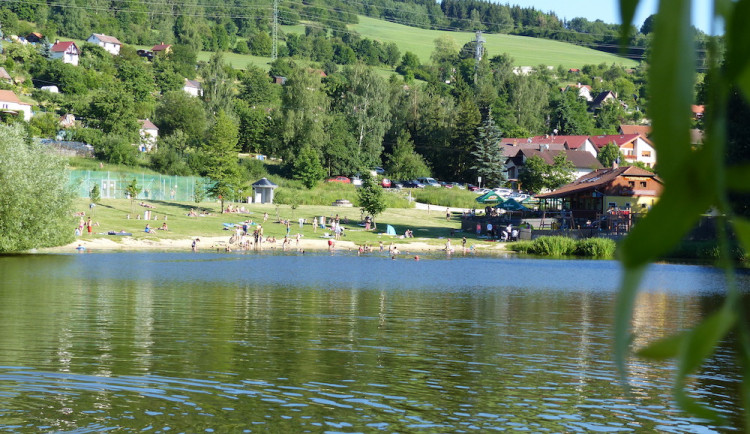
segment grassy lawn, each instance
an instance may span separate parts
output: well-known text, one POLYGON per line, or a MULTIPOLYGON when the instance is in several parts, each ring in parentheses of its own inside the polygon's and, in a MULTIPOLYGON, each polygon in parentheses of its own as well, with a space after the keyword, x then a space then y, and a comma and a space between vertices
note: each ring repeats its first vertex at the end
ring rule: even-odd
MULTIPOLYGON (((413 209, 397 208, 389 209, 377 217, 378 231, 365 231, 359 224, 360 209, 328 206, 300 206, 295 209, 288 205, 267 205, 243 204, 250 212, 246 214, 220 214, 219 204, 215 202, 204 202, 197 205, 191 202, 151 201, 146 202, 156 207, 150 211, 158 220, 147 221, 153 229, 161 227, 166 215, 169 231, 156 230, 152 233, 144 233, 146 221, 134 218, 150 208, 139 206, 140 200, 136 200, 133 204, 127 199, 105 199, 90 211, 87 199, 76 199, 74 211, 85 211, 99 226, 93 228, 94 238, 105 238, 117 241, 120 237, 105 235, 109 231, 120 231, 131 232, 136 240, 183 239, 198 237, 230 237, 232 232, 224 230, 223 223, 239 223, 247 219, 262 223, 264 213, 268 213, 268 220, 264 226, 264 234, 282 239, 286 232, 284 223, 277 223, 278 219, 288 219, 292 222, 291 233, 295 237, 298 231, 307 239, 321 238, 324 231, 319 228, 315 234, 310 224, 314 216, 334 217, 337 213, 342 220, 348 218, 344 240, 359 244, 368 243, 377 246, 378 241, 402 243, 409 241, 418 241, 441 246, 445 243, 440 238, 451 237, 451 231, 460 229, 460 218, 457 214, 448 222, 444 214, 413 209), (413 229, 415 238, 408 240, 382 234, 390 223, 400 236, 407 229, 413 229), (207 211, 212 214, 202 217, 187 217, 190 209, 207 211), (298 218, 304 218, 308 221, 301 230, 298 224, 298 218)), ((471 244, 477 244, 474 235, 457 232, 456 237, 464 235, 472 239, 471 244)), ((90 238, 85 233, 81 239, 90 238)), ((76 224, 72 222, 71 231, 76 224)))

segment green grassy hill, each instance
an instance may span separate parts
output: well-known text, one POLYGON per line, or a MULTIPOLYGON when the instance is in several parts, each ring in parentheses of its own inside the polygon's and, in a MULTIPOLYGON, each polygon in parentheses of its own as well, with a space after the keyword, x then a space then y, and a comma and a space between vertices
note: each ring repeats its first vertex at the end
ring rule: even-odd
MULTIPOLYGON (((485 34, 487 52, 492 56, 507 53, 513 58, 515 66, 561 65, 566 68, 578 68, 587 64, 614 63, 629 67, 633 67, 638 63, 632 60, 584 47, 562 42, 538 38, 497 34, 485 34)), ((395 42, 402 52, 411 51, 419 57, 422 62, 429 62, 435 39, 445 35, 452 37, 459 47, 475 38, 475 34, 471 32, 459 32, 430 30, 402 25, 364 16, 359 16, 359 24, 349 25, 350 29, 365 37, 382 42, 395 42)), ((269 68, 270 58, 228 52, 223 54, 227 63, 236 68, 243 69, 251 64, 265 69, 269 68)), ((285 33, 305 33, 305 28, 303 24, 292 26, 281 26, 285 33)), ((202 51, 197 54, 198 61, 207 61, 213 53, 206 51, 202 51)), ((393 71, 386 68, 378 68, 382 76, 389 76, 393 71)), ((152 46, 136 46, 136 48, 150 49, 152 46)), ((304 59, 297 62, 305 65, 304 59)), ((78 43, 83 41, 72 39, 78 43)))
MULTIPOLYGON (((541 64, 554 66, 561 65, 566 68, 580 67, 586 64, 615 63, 630 67, 635 66, 636 62, 631 60, 588 48, 562 42, 530 37, 496 34, 485 34, 486 48, 490 56, 508 53, 514 60, 516 66, 537 66, 541 64)), ((456 32, 431 30, 416 28, 363 16, 359 16, 359 24, 348 26, 365 37, 383 42, 395 42, 403 52, 410 51, 419 56, 423 62, 427 62, 434 47, 434 40, 443 35, 449 35, 454 39, 459 47, 475 38, 475 34, 470 32, 456 32)))

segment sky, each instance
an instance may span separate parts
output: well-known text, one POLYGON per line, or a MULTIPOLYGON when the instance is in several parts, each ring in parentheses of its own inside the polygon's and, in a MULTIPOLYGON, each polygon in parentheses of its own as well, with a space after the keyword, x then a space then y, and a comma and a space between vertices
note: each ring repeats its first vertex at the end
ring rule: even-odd
MULTIPOLYGON (((533 7, 544 12, 553 11, 560 18, 571 19, 577 17, 583 17, 593 21, 599 18, 606 23, 621 23, 618 0, 499 0, 499 3, 517 5, 524 7, 533 7)), ((705 33, 711 33, 710 25, 713 0, 693 0, 692 20, 694 25, 705 33)), ((658 0, 640 0, 633 23, 639 28, 645 19, 650 15, 656 12, 658 5, 658 0)), ((721 33, 721 31, 716 31, 712 33, 721 33)))

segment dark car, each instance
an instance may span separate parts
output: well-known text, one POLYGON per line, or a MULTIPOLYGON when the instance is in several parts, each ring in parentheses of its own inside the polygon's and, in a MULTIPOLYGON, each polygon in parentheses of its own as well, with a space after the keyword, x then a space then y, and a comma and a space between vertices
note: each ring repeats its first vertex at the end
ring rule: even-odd
POLYGON ((475 191, 479 190, 479 187, 472 184, 468 184, 467 187, 468 190, 471 191, 475 191))
POLYGON ((406 180, 401 182, 404 188, 425 188, 424 184, 417 182, 419 181, 413 180, 406 180))

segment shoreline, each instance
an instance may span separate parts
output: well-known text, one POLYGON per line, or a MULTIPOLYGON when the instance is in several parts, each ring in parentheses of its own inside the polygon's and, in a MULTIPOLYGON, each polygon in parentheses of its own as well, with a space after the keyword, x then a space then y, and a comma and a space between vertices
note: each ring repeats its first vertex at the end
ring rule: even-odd
MULTIPOLYGON (((197 236, 192 238, 176 239, 145 240, 128 237, 119 237, 117 241, 106 238, 94 238, 88 239, 84 236, 69 244, 55 247, 40 248, 30 252, 37 253, 74 253, 79 245, 85 248, 86 252, 148 251, 163 250, 192 252, 192 243, 195 238, 199 238, 198 252, 205 251, 211 252, 220 251, 226 251, 229 237, 225 236, 215 236, 211 237, 197 236)), ((290 252, 303 251, 329 251, 328 239, 301 239, 298 246, 295 239, 291 239, 286 251, 290 252)), ((445 252, 445 246, 429 244, 426 239, 404 243, 393 243, 401 253, 408 252, 425 253, 430 252, 445 252)), ((505 247, 505 243, 497 243, 491 245, 467 243, 467 251, 487 253, 501 253, 510 252, 505 247)), ((357 253, 359 245, 351 241, 341 240, 335 242, 334 251, 349 252, 357 253)), ((259 250, 251 248, 247 251, 285 251, 282 246, 282 240, 278 240, 274 243, 263 243, 263 248, 259 250)), ((456 239, 459 243, 453 244, 453 253, 461 253, 460 239, 456 239)), ((373 252, 379 252, 379 243, 369 243, 373 252)), ((244 251, 235 244, 231 246, 232 251, 244 251)), ((391 242, 384 242, 384 248, 387 249, 391 242)))

